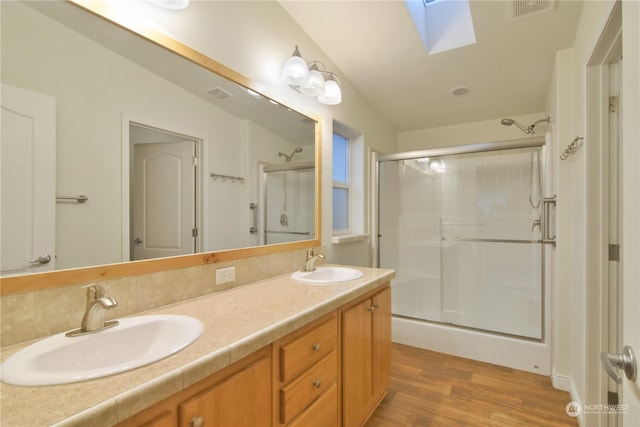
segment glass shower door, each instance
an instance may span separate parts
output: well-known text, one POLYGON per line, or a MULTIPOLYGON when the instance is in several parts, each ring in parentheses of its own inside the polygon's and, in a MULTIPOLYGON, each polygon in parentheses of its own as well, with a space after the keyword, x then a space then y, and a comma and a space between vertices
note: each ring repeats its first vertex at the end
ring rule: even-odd
POLYGON ((380 267, 396 268, 397 276, 392 285, 394 315, 454 325, 533 339, 541 339, 543 307, 541 221, 542 205, 539 147, 416 159, 389 161, 380 163, 380 267))
POLYGON ((314 235, 315 227, 315 167, 302 167, 298 165, 292 164, 279 167, 265 168, 264 191, 264 244, 280 243, 311 239, 314 235))

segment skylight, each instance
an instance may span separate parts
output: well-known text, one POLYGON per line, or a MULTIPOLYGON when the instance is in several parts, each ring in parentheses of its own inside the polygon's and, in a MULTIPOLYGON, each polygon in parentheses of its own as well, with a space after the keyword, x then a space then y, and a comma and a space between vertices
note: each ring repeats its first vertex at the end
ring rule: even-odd
POLYGON ((476 42, 472 18, 468 0, 405 0, 405 2, 421 40, 428 54, 432 54, 462 47, 476 42))

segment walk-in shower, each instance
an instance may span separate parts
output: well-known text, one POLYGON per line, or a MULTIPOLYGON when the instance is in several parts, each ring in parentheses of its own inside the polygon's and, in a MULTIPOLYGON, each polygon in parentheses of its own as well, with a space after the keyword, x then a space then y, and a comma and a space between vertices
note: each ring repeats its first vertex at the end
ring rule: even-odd
POLYGON ((379 156, 377 160, 378 190, 377 234, 376 248, 379 267, 396 269, 396 277, 392 283, 392 304, 394 341, 410 344, 537 372, 548 372, 550 356, 547 340, 548 296, 544 271, 545 261, 544 242, 549 241, 548 206, 554 199, 543 197, 544 138, 530 138, 525 140, 511 141, 379 156))

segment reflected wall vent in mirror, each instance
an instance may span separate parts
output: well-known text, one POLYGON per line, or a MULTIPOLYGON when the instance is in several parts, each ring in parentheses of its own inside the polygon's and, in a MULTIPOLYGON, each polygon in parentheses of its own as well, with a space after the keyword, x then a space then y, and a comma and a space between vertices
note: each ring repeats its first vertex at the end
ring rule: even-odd
POLYGON ((296 46, 292 55, 286 62, 282 71, 282 81, 290 85, 295 90, 303 94, 310 96, 316 96, 318 101, 322 104, 329 105, 336 105, 341 103, 341 91, 339 81, 336 74, 327 70, 324 64, 318 60, 313 60, 307 63, 301 56, 298 46, 296 46))
POLYGON ((215 87, 213 88, 207 89, 205 92, 209 95, 219 100, 229 99, 230 98, 234 98, 234 95, 224 89, 220 87, 215 87))

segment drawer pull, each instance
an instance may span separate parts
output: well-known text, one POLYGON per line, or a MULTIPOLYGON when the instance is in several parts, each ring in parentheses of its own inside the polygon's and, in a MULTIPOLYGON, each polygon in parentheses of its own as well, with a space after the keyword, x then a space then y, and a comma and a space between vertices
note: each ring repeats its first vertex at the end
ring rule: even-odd
POLYGON ((191 427, 203 427, 205 423, 205 421, 204 417, 193 417, 191 420, 191 427))
POLYGON ((313 386, 317 389, 319 389, 321 386, 321 381, 320 379, 317 379, 313 380, 313 386))
POLYGON ((321 347, 320 343, 315 343, 313 344, 312 345, 312 350, 316 352, 319 351, 321 347))

